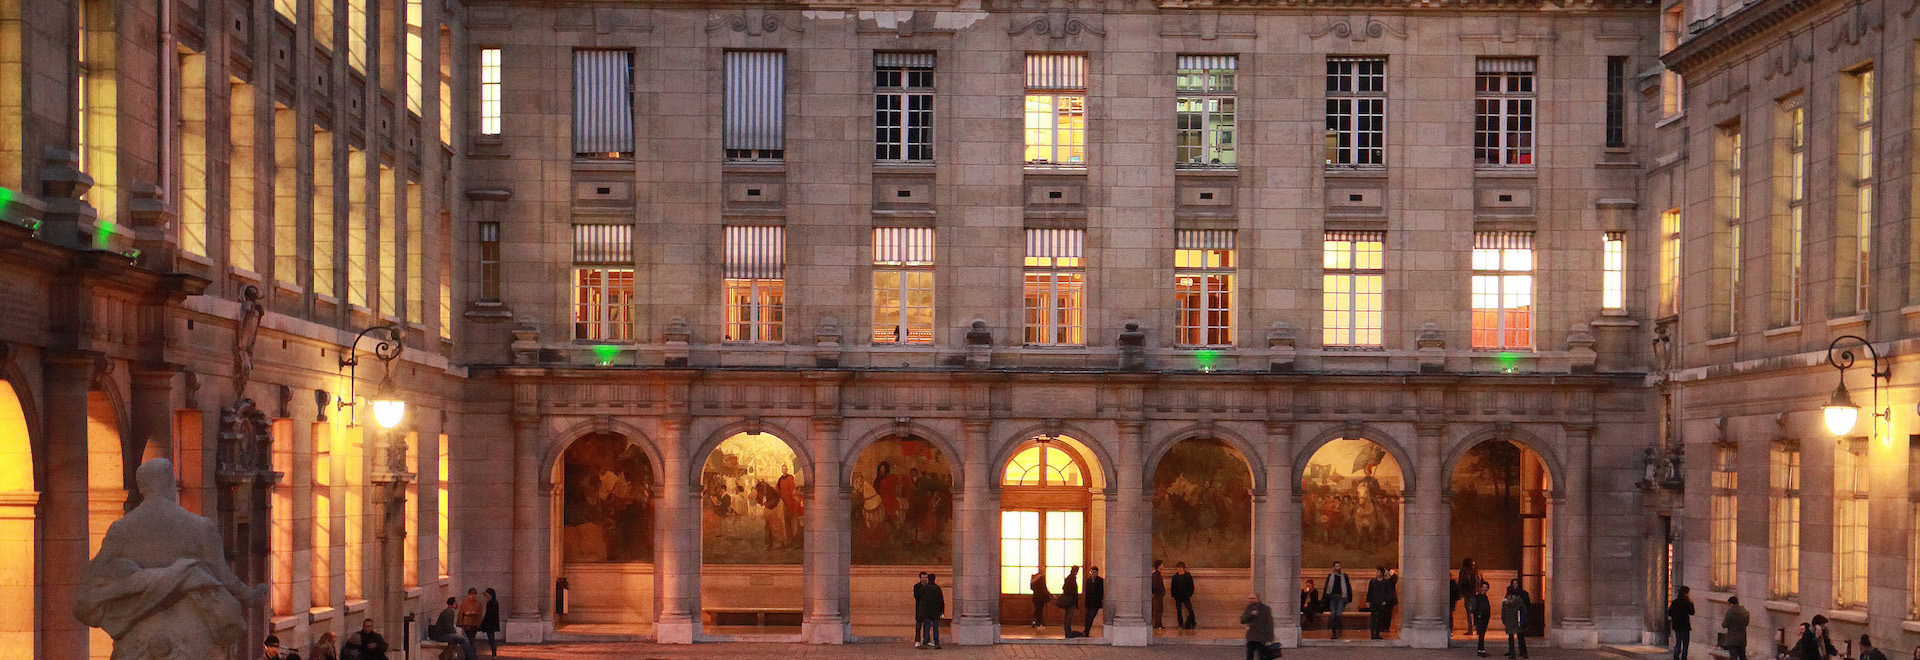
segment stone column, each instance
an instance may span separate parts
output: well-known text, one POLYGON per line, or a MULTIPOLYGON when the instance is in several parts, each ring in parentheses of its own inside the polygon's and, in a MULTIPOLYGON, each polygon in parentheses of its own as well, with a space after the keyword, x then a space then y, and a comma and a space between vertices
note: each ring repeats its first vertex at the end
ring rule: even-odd
POLYGON ((1594 648, 1599 643, 1591 612, 1590 495, 1589 477, 1591 446, 1595 426, 1590 424, 1570 424, 1565 427, 1564 495, 1560 510, 1554 513, 1558 526, 1554 547, 1555 574, 1553 578, 1554 606, 1560 619, 1556 643, 1563 648, 1594 648))
POLYGON ((1299 646, 1300 633, 1298 582, 1301 542, 1300 503, 1295 495, 1293 432, 1293 423, 1271 422, 1266 424, 1265 461, 1265 491, 1254 496, 1254 587, 1274 610, 1276 640, 1288 648, 1299 646))
POLYGON ((660 484, 654 533, 656 553, 655 573, 657 600, 655 641, 664 644, 690 644, 698 632, 701 559, 697 533, 697 495, 689 480, 690 470, 686 432, 691 420, 685 416, 669 415, 659 419, 660 434, 658 440, 663 472, 659 478, 660 484))
POLYGON ((964 645, 984 645, 996 643, 998 636, 997 618, 999 607, 998 567, 994 565, 998 543, 997 502, 989 487, 992 469, 989 465, 991 422, 969 419, 964 424, 962 491, 954 540, 956 553, 960 556, 960 574, 956 580, 952 634, 955 642, 964 645))
POLYGON ((135 452, 140 463, 149 458, 167 458, 175 461, 173 427, 172 380, 180 369, 173 365, 135 367, 132 371, 131 420, 135 452))
POLYGON ((45 386, 44 437, 38 448, 44 452, 46 477, 41 507, 40 553, 43 572, 38 606, 41 649, 38 658, 89 658, 89 629, 74 618, 72 608, 82 571, 90 559, 88 477, 88 391, 101 355, 86 351, 62 351, 43 358, 45 386))
POLYGON ((1415 459, 1416 488, 1404 513, 1401 600, 1407 603, 1400 636, 1411 646, 1418 648, 1445 648, 1448 642, 1447 599, 1450 518, 1444 495, 1449 485, 1441 467, 1445 424, 1421 423, 1417 425, 1418 444, 1415 459))
POLYGON ((847 640, 849 623, 846 606, 850 574, 850 508, 844 497, 840 472, 840 438, 843 421, 835 416, 812 419, 813 465, 812 497, 805 514, 806 577, 808 596, 808 612, 802 634, 811 644, 841 644, 847 640))
POLYGON ((1151 515, 1144 476, 1144 424, 1136 421, 1117 422, 1119 447, 1117 466, 1116 500, 1104 530, 1107 541, 1105 576, 1106 592, 1103 605, 1112 617, 1105 629, 1106 639, 1115 646, 1146 646, 1152 637, 1148 613, 1150 594, 1147 583, 1151 567, 1151 515))
POLYGON ((546 511, 541 498, 539 417, 534 393, 521 390, 537 387, 529 384, 516 384, 515 404, 510 416, 514 442, 513 462, 512 593, 510 613, 505 632, 509 638, 522 643, 544 640, 546 632, 545 620, 548 609, 548 589, 543 578, 546 511))

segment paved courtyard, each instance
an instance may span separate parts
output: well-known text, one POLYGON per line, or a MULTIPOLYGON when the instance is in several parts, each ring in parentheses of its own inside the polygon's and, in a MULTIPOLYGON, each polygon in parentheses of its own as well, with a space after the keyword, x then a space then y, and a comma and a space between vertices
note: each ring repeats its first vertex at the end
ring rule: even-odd
MULTIPOLYGON (((904 643, 867 643, 838 646, 774 643, 721 643, 686 645, 611 642, 607 643, 562 643, 522 647, 502 647, 500 657, 521 660, 583 660, 609 658, 628 660, 668 660, 720 658, 731 660, 875 660, 899 659, 934 660, 1094 659, 1109 660, 1237 660, 1244 657, 1243 646, 1158 645, 1141 648, 1118 648, 1109 646, 1050 644, 1005 644, 982 647, 947 646, 943 651, 917 650, 904 643)), ((1287 660, 1440 660, 1444 659, 1473 660, 1471 648, 1432 650, 1355 646, 1351 647, 1310 647, 1286 650, 1287 660)), ((1538 660, 1638 660, 1642 654, 1607 648, 1585 651, 1540 648, 1531 655, 1538 660)), ((484 642, 480 649, 484 658, 487 653, 484 642)))

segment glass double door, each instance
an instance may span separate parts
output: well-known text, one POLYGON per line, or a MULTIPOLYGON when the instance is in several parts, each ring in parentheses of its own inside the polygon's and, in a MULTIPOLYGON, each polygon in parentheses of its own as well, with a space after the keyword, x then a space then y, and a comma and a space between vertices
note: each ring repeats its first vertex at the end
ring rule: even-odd
MULTIPOLYGON (((1083 566, 1085 561, 1086 520, 1084 511, 1006 510, 1002 512, 1001 537, 1001 620, 1004 626, 1035 622, 1032 580, 1035 572, 1041 572, 1048 594, 1060 594, 1063 581, 1072 567, 1083 566)), ((1043 615, 1056 623, 1060 615, 1049 597, 1042 606, 1053 610, 1043 615)))

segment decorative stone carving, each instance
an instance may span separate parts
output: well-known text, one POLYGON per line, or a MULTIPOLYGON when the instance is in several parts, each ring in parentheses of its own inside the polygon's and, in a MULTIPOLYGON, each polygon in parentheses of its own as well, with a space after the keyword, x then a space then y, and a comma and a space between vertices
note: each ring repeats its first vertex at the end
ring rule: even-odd
POLYGON ((540 330, 531 317, 521 316, 519 322, 511 332, 513 338, 510 347, 513 358, 513 365, 528 366, 538 363, 540 330))
POLYGON ((1597 362, 1596 341, 1587 324, 1575 324, 1566 339, 1570 368, 1573 373, 1594 373, 1597 362))
POLYGON ((838 368, 842 347, 842 331, 836 317, 828 315, 823 317, 815 332, 815 345, 814 354, 816 367, 825 368, 838 368))
POLYGON ((1145 345, 1145 334, 1136 322, 1127 322, 1119 336, 1117 342, 1120 352, 1120 369, 1125 370, 1142 370, 1146 369, 1145 345))
POLYGON ((1269 346, 1269 370, 1276 372, 1285 372, 1294 370, 1297 352, 1295 345, 1295 336, 1290 324, 1283 321, 1275 321, 1267 334, 1267 339, 1269 346))
POLYGON ((983 368, 991 365, 992 335, 985 321, 976 319, 971 324, 965 336, 966 352, 966 366, 974 368, 983 368))
POLYGON ((85 567, 72 614, 84 624, 104 629, 114 640, 113 658, 131 660, 199 660, 226 656, 226 649, 246 632, 242 607, 262 600, 266 586, 246 587, 228 567, 220 536, 212 522, 181 507, 171 461, 157 458, 141 464, 135 476, 143 501, 108 529, 98 552, 85 567))
POLYGON ((187 408, 194 409, 200 408, 197 396, 202 384, 197 372, 186 369, 183 373, 183 384, 184 402, 187 408))
POLYGON ((1435 323, 1427 322, 1422 325, 1416 341, 1420 373, 1440 373, 1446 371, 1445 360, 1445 343, 1443 334, 1435 323))
POLYGON ((724 29, 730 29, 736 32, 743 32, 750 36, 760 36, 764 34, 776 33, 782 29, 787 29, 797 33, 806 31, 800 21, 776 12, 770 12, 762 8, 749 8, 728 13, 717 12, 709 16, 705 31, 712 33, 724 29))
POLYGON ((241 313, 235 332, 232 348, 233 372, 233 394, 236 404, 246 397, 246 387, 251 378, 255 346, 261 321, 264 314, 264 306, 260 303, 261 293, 256 285, 248 285, 242 290, 241 313))
POLYGON ((1030 31, 1056 40, 1078 35, 1084 32, 1096 37, 1104 37, 1105 29, 1079 16, 1072 15, 1063 10, 1057 10, 1029 19, 1014 19, 1008 30, 1009 36, 1019 36, 1030 31))
POLYGON ((690 355, 690 346, 691 328, 683 317, 673 317, 666 326, 663 333, 664 344, 663 348, 664 366, 682 368, 688 366, 690 355))
POLYGON ((1330 35, 1339 38, 1350 39, 1356 43, 1390 36, 1403 41, 1408 37, 1405 31, 1369 16, 1361 15, 1342 19, 1337 19, 1320 29, 1309 33, 1309 39, 1317 39, 1330 35))

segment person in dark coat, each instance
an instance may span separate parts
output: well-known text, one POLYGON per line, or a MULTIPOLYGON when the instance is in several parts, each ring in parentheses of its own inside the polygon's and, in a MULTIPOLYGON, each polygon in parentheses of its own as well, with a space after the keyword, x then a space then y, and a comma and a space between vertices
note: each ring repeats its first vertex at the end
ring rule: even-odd
POLYGON ((460 647, 463 660, 475 660, 477 654, 471 641, 457 629, 457 598, 449 597, 446 606, 437 617, 436 621, 429 630, 429 639, 460 647))
POLYGON ((1528 657, 1525 641, 1525 629, 1530 615, 1531 601, 1529 594, 1521 585, 1520 580, 1516 578, 1511 581, 1503 599, 1502 610, 1503 627, 1507 634, 1509 650, 1505 657, 1524 659, 1528 657))
POLYGON ((486 634, 491 648, 491 655, 497 658, 499 642, 498 636, 501 632, 500 612, 497 594, 494 589, 488 588, 483 592, 485 597, 484 610, 478 632, 486 634))
POLYGON ((1063 628, 1065 637, 1072 638, 1077 636, 1071 628, 1071 623, 1074 617, 1074 611, 1080 606, 1079 567, 1075 566, 1070 568, 1068 573, 1063 582, 1057 601, 1058 606, 1063 610, 1063 628))
POLYGON ((362 628, 347 637, 342 647, 342 660, 388 660, 388 643, 374 628, 374 621, 369 618, 363 620, 362 628))
POLYGON ((1470 633, 1475 634, 1477 639, 1476 653, 1478 657, 1486 657, 1487 653, 1485 649, 1485 636, 1489 626, 1491 615, 1491 607, 1487 594, 1489 585, 1483 581, 1475 585, 1473 593, 1465 598, 1466 617, 1470 633))
POLYGON ((1274 641, 1274 622, 1271 608, 1261 600, 1258 593, 1248 595, 1247 603, 1240 617, 1240 622, 1248 627, 1245 634, 1246 646, 1246 660, 1266 660, 1266 647, 1274 641))
POLYGON ((1859 643, 1862 650, 1858 660, 1887 660, 1885 654, 1872 644, 1870 637, 1866 634, 1862 634, 1859 639, 1859 643))
POLYGON ((1304 579, 1300 594, 1300 609, 1302 628, 1307 629, 1312 627, 1314 623, 1314 618, 1324 607, 1320 590, 1315 585, 1312 579, 1304 579))
MULTIPOLYGON (((1477 565, 1472 558, 1464 558, 1457 575, 1450 588, 1450 599, 1456 603, 1475 594, 1481 581, 1477 565)), ((1449 615, 1450 628, 1451 630, 1452 611, 1450 608, 1449 615)), ((1471 621, 1468 621, 1468 633, 1472 630, 1471 621)))
POLYGON ((263 653, 262 657, 266 660, 300 660, 300 655, 296 652, 284 650, 278 637, 273 635, 268 635, 263 641, 263 653))
POLYGON ((1195 592, 1194 579, 1188 571, 1184 562, 1178 562, 1175 568, 1175 573, 1171 580, 1170 591, 1176 607, 1176 623, 1182 629, 1194 629, 1197 625, 1195 620, 1191 601, 1195 592))
POLYGON ((1828 638, 1826 629, 1827 619, 1822 615, 1815 615, 1812 620, 1811 625, 1802 623, 1800 640, 1789 653, 1788 657, 1794 660, 1824 660, 1838 655, 1838 651, 1828 638))
POLYGON ((1155 559, 1152 563, 1151 585, 1153 629, 1164 629, 1163 620, 1166 585, 1165 579, 1161 571, 1163 560, 1155 559))
POLYGON ((1044 567, 1031 575, 1029 587, 1032 594, 1031 598, 1033 606, 1033 627, 1037 629, 1044 625, 1044 609, 1049 605, 1052 598, 1052 594, 1046 583, 1044 575, 1044 567))
POLYGON ((937 583, 937 577, 931 573, 923 573, 921 582, 915 586, 916 648, 941 648, 939 637, 939 625, 945 611, 944 593, 937 583))
POLYGON ((1324 591, 1329 620, 1329 627, 1332 639, 1340 639, 1343 628, 1342 616, 1346 607, 1353 599, 1355 594, 1349 577, 1344 573, 1340 562, 1334 562, 1332 571, 1327 580, 1327 586, 1324 591))
POLYGON ((1671 602, 1666 612, 1668 618, 1673 644, 1671 656, 1673 660, 1687 660, 1690 643, 1691 627, 1691 618, 1696 612, 1695 604, 1690 600, 1690 589, 1686 586, 1679 586, 1676 591, 1676 596, 1671 602))
POLYGON ((1725 638, 1720 645, 1730 654, 1728 660, 1746 660, 1747 630, 1750 624, 1750 612, 1741 605, 1738 596, 1731 596, 1728 602, 1728 608, 1723 617, 1722 626, 1725 638))
POLYGON ((1376 577, 1369 582, 1367 589, 1367 601, 1369 612, 1369 631, 1371 639, 1381 639, 1383 633, 1389 630, 1393 605, 1397 600, 1396 587, 1397 577, 1389 577, 1386 567, 1377 567, 1376 577))
POLYGON ((927 572, 919 572, 911 590, 915 605, 914 633, 913 642, 916 649, 925 648, 926 644, 923 623, 923 614, 925 608, 927 572))
POLYGON ((1083 636, 1090 636, 1092 623, 1098 618, 1098 614, 1103 607, 1104 601, 1104 579, 1100 574, 1099 567, 1088 567, 1088 576, 1085 581, 1084 590, 1084 602, 1085 612, 1083 624, 1083 636))

